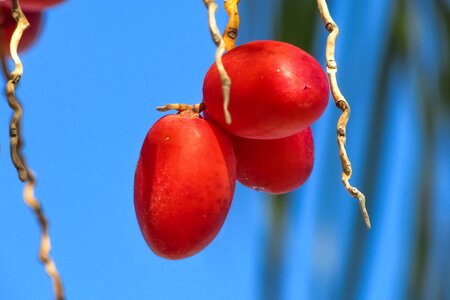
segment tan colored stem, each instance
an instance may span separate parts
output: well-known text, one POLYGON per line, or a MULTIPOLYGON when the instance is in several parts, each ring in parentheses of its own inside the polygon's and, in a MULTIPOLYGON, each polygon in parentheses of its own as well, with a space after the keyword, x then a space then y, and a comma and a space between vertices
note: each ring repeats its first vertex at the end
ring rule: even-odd
POLYGON ((50 255, 51 246, 51 242, 50 237, 48 230, 48 222, 46 217, 40 205, 40 202, 36 199, 34 195, 35 181, 33 174, 29 172, 29 176, 24 188, 24 200, 27 205, 31 208, 35 215, 35 216, 39 223, 41 230, 41 238, 39 254, 39 259, 44 266, 47 273, 50 277, 52 279, 55 299, 60 300, 64 300, 64 292, 61 278, 59 274, 55 264, 50 255))
POLYGON ((235 43, 238 33, 240 23, 240 19, 238 9, 238 5, 241 0, 224 0, 224 6, 227 13, 229 17, 229 22, 228 20, 227 26, 222 36, 226 46, 226 50, 229 51, 235 47, 235 43))
MULTIPOLYGON (((12 14, 17 23, 16 28, 11 38, 10 45, 10 55, 14 62, 15 68, 9 75, 6 87, 6 94, 9 106, 13 110, 13 114, 10 124, 10 145, 11 159, 17 170, 20 180, 25 182, 24 193, 24 201, 33 211, 41 229, 41 240, 39 252, 39 259, 43 264, 48 275, 52 278, 55 299, 60 300, 64 299, 64 294, 62 282, 55 265, 50 256, 51 245, 50 238, 48 231, 48 223, 38 200, 34 197, 35 177, 30 171, 22 154, 21 124, 22 114, 22 107, 15 95, 15 89, 23 74, 23 66, 18 54, 18 46, 24 31, 28 28, 30 24, 21 10, 18 0, 12 0, 13 7, 12 14)), ((2 59, 3 69, 7 70, 6 59, 2 59)))
POLYGON ((198 113, 202 112, 204 109, 205 108, 203 103, 193 105, 185 104, 180 104, 176 103, 178 104, 167 104, 163 106, 158 106, 156 109, 161 112, 165 112, 171 110, 176 110, 180 112, 182 111, 189 110, 194 111, 192 112, 198 113))
POLYGON ((329 78, 332 95, 336 105, 342 112, 337 125, 337 138, 342 168, 342 182, 352 197, 358 199, 362 215, 366 225, 370 230, 371 226, 370 219, 365 204, 366 200, 364 195, 355 187, 351 186, 349 181, 352 174, 352 167, 345 148, 346 140, 346 127, 350 114, 350 107, 347 101, 341 92, 338 85, 336 76, 337 70, 337 64, 335 60, 335 45, 339 32, 339 28, 330 15, 327 4, 325 0, 317 0, 318 7, 326 29, 328 30, 329 34, 327 41, 326 50, 327 71, 329 78))
POLYGON ((215 59, 217 68, 221 78, 223 95, 224 100, 223 107, 225 118, 227 124, 231 124, 232 121, 230 113, 228 109, 229 105, 230 95, 231 81, 223 65, 222 60, 222 56, 225 51, 225 43, 220 34, 216 21, 215 17, 215 13, 217 10, 217 5, 215 0, 203 0, 204 3, 208 10, 208 18, 209 26, 212 38, 217 47, 215 59))

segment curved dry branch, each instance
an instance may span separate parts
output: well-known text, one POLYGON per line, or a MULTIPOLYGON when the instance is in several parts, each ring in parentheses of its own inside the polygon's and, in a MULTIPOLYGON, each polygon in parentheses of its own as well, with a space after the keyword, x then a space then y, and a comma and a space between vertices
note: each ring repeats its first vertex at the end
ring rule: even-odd
POLYGON ((161 112, 165 112, 171 110, 175 110, 180 112, 183 111, 188 110, 198 113, 202 112, 205 108, 204 104, 203 103, 191 105, 187 104, 182 104, 175 103, 171 104, 167 104, 162 106, 158 106, 156 109, 161 112))
POLYGON ((240 23, 240 19, 238 9, 238 5, 241 0, 224 0, 224 6, 227 13, 229 17, 229 20, 222 36, 227 52, 235 47, 235 41, 237 37, 240 23))
POLYGON ((352 197, 358 199, 362 215, 367 226, 370 230, 371 226, 370 219, 365 204, 366 200, 364 195, 355 187, 351 186, 349 181, 352 174, 352 167, 345 148, 346 138, 346 128, 350 114, 350 106, 341 92, 338 85, 336 76, 337 70, 337 64, 335 60, 335 45, 339 32, 339 28, 330 15, 327 4, 325 0, 317 0, 318 7, 325 26, 329 33, 327 41, 326 50, 327 71, 329 78, 332 94, 336 105, 342 112, 337 124, 337 137, 341 162, 343 172, 342 175, 342 181, 345 187, 352 197))
MULTIPOLYGON (((34 197, 35 177, 30 171, 22 154, 21 124, 22 114, 22 107, 15 95, 15 89, 21 78, 23 73, 23 66, 18 54, 18 46, 24 31, 29 27, 29 23, 21 9, 18 0, 12 0, 13 6, 12 15, 18 24, 11 38, 10 47, 10 55, 14 62, 15 68, 9 75, 6 87, 6 94, 8 103, 13 112, 10 124, 10 145, 11 159, 17 170, 20 180, 25 183, 24 192, 24 201, 33 211, 41 229, 41 240, 39 252, 39 259, 44 266, 47 273, 52 280, 53 284, 55 299, 60 300, 64 299, 64 294, 62 282, 55 265, 50 256, 51 245, 48 230, 48 223, 38 200, 34 197)), ((3 69, 7 71, 7 64, 6 59, 2 59, 3 69)))
POLYGON ((202 0, 207 8, 208 12, 208 18, 209 26, 212 38, 217 47, 215 59, 217 68, 220 75, 221 80, 222 84, 223 96, 224 100, 223 107, 225 118, 227 124, 231 124, 232 121, 230 113, 228 109, 230 96, 231 81, 223 65, 222 60, 222 56, 225 51, 225 43, 220 34, 216 21, 215 17, 215 13, 217 10, 217 5, 215 0, 202 0))
POLYGON ((25 185, 24 190, 24 200, 27 205, 31 208, 35 215, 35 216, 39 223, 41 230, 41 237, 39 253, 39 259, 44 266, 47 273, 52 280, 55 298, 55 299, 60 300, 64 300, 64 294, 62 282, 61 278, 57 270, 56 266, 54 262, 50 256, 51 244, 50 236, 48 230, 48 222, 38 200, 34 197, 35 178, 32 172, 28 172, 28 179, 25 185))

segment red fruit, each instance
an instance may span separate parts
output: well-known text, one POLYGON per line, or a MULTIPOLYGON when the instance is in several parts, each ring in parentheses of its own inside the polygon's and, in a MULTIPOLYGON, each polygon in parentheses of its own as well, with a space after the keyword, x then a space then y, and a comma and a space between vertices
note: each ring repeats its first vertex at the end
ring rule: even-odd
POLYGON ((215 64, 210 68, 205 77, 203 87, 203 100, 212 118, 228 131, 236 135, 249 138, 264 139, 274 139, 289 136, 299 132, 312 124, 324 111, 328 103, 329 91, 327 77, 318 62, 306 52, 290 44, 274 41, 256 41, 236 47, 223 56, 223 64, 232 81, 229 108, 233 122, 228 126, 225 121, 223 109, 223 98, 220 78, 215 64))
POLYGON ((184 112, 176 115, 169 115, 162 118, 151 128, 143 144, 135 175, 134 192, 135 210, 140 228, 145 239, 150 248, 159 256, 171 259, 179 259, 192 256, 207 246, 219 232, 225 220, 231 204, 236 181, 236 170, 234 154, 230 140, 218 127, 190 112, 184 112))
MULTIPOLYGON (((41 31, 42 23, 42 12, 34 12, 24 11, 24 15, 25 14, 30 24, 29 28, 25 30, 19 44, 19 51, 23 51, 29 48, 37 39, 41 31)), ((10 50, 9 48, 11 37, 15 29, 17 24, 11 14, 11 10, 6 7, 0 7, 0 42, 2 47, 5 54, 10 54, 10 50)))
POLYGON ((309 177, 312 171, 314 162, 314 145, 312 132, 310 127, 294 135, 285 138, 270 140, 261 140, 249 139, 238 137, 232 137, 232 141, 237 165, 237 179, 244 185, 251 188, 273 194, 278 194, 290 192, 304 184, 309 177))
MULTIPOLYGON (((22 10, 31 11, 40 11, 51 7, 64 2, 64 0, 20 0, 20 5, 22 9, 22 10)), ((4 6, 10 8, 11 6, 11 0, 6 0, 1 2, 0 2, 2 6, 4 6)))

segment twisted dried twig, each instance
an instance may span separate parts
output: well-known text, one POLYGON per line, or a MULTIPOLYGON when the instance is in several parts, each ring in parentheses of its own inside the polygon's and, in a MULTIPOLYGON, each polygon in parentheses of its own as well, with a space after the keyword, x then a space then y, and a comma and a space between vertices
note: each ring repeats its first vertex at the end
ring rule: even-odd
POLYGON ((227 52, 235 47, 235 41, 237 37, 240 21, 238 9, 238 5, 241 0, 224 0, 224 6, 227 13, 229 17, 229 21, 225 30, 222 37, 225 43, 226 48, 227 52))
POLYGON ((220 32, 217 26, 215 17, 215 13, 217 10, 217 5, 215 0, 203 0, 204 3, 208 10, 208 16, 209 26, 212 38, 217 47, 215 60, 222 84, 223 95, 224 101, 223 106, 225 118, 227 124, 231 124, 231 117, 230 113, 228 109, 230 95, 231 81, 223 65, 222 60, 222 56, 225 51, 225 43, 220 34, 220 32))
POLYGON ((13 0, 13 8, 12 15, 17 22, 17 26, 11 38, 10 47, 10 53, 15 65, 13 72, 9 76, 6 87, 6 94, 9 105, 14 112, 10 125, 10 136, 11 158, 13 163, 17 170, 20 180, 24 182, 28 179, 28 174, 22 154, 21 150, 22 146, 21 135, 21 127, 20 129, 22 114, 22 108, 15 96, 15 87, 21 79, 23 72, 23 66, 17 52, 18 46, 23 33, 30 25, 22 11, 17 0, 13 0))
POLYGON ((176 110, 180 112, 183 111, 188 110, 198 113, 202 112, 205 108, 204 104, 202 103, 193 105, 185 104, 181 104, 175 103, 177 104, 167 104, 163 106, 158 106, 156 109, 161 112, 165 112, 171 110, 176 110))
POLYGON ((52 279, 55 299, 60 300, 64 300, 64 292, 61 278, 57 270, 56 266, 54 262, 50 256, 51 244, 50 236, 48 230, 48 222, 38 200, 35 198, 34 193, 35 184, 36 184, 34 175, 28 171, 28 179, 25 185, 24 190, 24 199, 26 203, 33 211, 39 223, 41 230, 41 241, 39 253, 39 259, 44 266, 47 273, 52 279))
MULTIPOLYGON (((47 220, 43 212, 39 202, 34 196, 35 179, 28 167, 22 153, 21 125, 22 111, 21 105, 15 95, 15 88, 21 79, 23 72, 23 66, 18 55, 18 46, 23 33, 30 25, 20 7, 18 0, 12 0, 13 7, 12 11, 12 15, 17 22, 17 26, 11 38, 10 47, 10 53, 15 65, 14 69, 9 76, 6 86, 6 94, 9 106, 14 111, 10 124, 10 148, 12 161, 17 170, 20 180, 25 183, 24 192, 24 201, 33 211, 39 223, 41 231, 41 240, 39 254, 39 259, 45 267, 46 271, 52 280, 53 284, 55 298, 59 300, 64 299, 64 293, 61 279, 54 263, 50 256, 51 246, 47 220)), ((2 59, 4 69, 7 70, 6 60, 2 59)))
POLYGON ((335 46, 339 31, 339 28, 330 15, 327 4, 325 0, 317 0, 318 7, 326 29, 328 30, 329 34, 327 41, 326 50, 327 71, 329 78, 332 94, 336 105, 342 112, 337 125, 337 137, 339 148, 341 163, 343 171, 342 176, 342 181, 349 194, 359 201, 361 212, 367 227, 370 229, 371 227, 370 219, 365 204, 365 197, 357 188, 352 186, 349 182, 352 174, 352 167, 345 148, 346 138, 346 127, 350 114, 350 107, 344 96, 342 94, 339 89, 336 76, 337 70, 337 64, 335 60, 335 46))

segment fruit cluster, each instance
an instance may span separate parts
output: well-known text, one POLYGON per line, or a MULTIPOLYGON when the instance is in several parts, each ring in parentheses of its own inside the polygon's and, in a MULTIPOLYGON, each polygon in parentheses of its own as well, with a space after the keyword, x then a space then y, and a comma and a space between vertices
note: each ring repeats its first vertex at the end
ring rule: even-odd
MULTIPOLYGON (((25 31, 19 45, 19 51, 23 51, 29 48, 36 41, 40 34, 43 21, 43 11, 53 6, 64 2, 64 0, 21 0, 20 5, 23 12, 31 25, 28 30, 25 31)), ((16 22, 12 16, 11 10, 12 4, 10 0, 0 1, 0 41, 3 53, 9 53, 9 44, 13 33, 16 27, 16 22)))
POLYGON ((232 124, 226 124, 223 109, 223 97, 220 77, 215 64, 210 68, 205 77, 203 87, 204 119, 196 111, 188 110, 161 118, 149 131, 142 147, 135 176, 134 197, 136 214, 140 228, 147 243, 157 255, 171 259, 179 259, 193 255, 207 246, 219 232, 225 220, 232 201, 236 179, 246 186, 254 189, 276 194, 289 192, 301 186, 307 179, 312 171, 314 160, 314 149, 312 132, 309 126, 320 117, 327 105, 329 94, 327 77, 315 59, 302 50, 289 44, 273 41, 257 41, 234 48, 223 56, 223 64, 232 81, 229 108, 232 118, 232 124))

